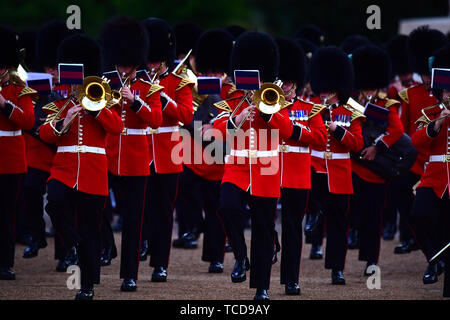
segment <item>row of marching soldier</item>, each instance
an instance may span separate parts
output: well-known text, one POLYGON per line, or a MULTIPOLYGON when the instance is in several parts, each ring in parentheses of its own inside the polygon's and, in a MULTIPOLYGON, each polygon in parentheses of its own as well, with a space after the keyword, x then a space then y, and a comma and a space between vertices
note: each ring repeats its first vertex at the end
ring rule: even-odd
POLYGON ((322 258, 321 245, 326 231, 325 269, 331 269, 331 284, 345 285, 344 271, 347 248, 359 248, 359 259, 367 263, 364 274, 369 277, 378 265, 384 216, 396 222, 397 210, 400 214, 401 243, 395 253, 409 253, 417 242, 429 263, 423 277, 423 284, 435 283, 445 269, 444 297, 449 295, 448 251, 440 251, 448 243, 449 227, 449 92, 445 84, 450 66, 448 40, 441 32, 424 27, 416 29, 408 36, 395 36, 384 49, 359 36, 350 36, 340 47, 324 45, 324 34, 312 26, 308 37, 300 33, 296 39, 271 36, 263 32, 248 31, 236 36, 223 29, 199 30, 180 27, 178 40, 175 31, 164 19, 148 18, 141 22, 122 16, 105 22, 98 42, 81 32, 68 31, 62 21, 49 22, 38 31, 36 38, 36 69, 54 77, 51 93, 42 94, 26 86, 16 73, 19 62, 19 45, 13 30, 2 26, 2 36, 9 44, 0 57, 2 89, 0 93, 0 144, 6 151, 0 155, 1 208, 0 279, 14 280, 14 218, 21 189, 32 238, 24 253, 24 258, 34 258, 46 244, 43 216, 43 195, 47 194, 46 208, 55 230, 55 255, 58 271, 65 271, 68 265, 78 263, 81 270, 81 287, 76 299, 93 299, 94 285, 100 282, 100 267, 109 265, 117 255, 109 209, 113 198, 122 222, 120 273, 122 291, 137 291, 139 261, 148 259, 153 270, 151 281, 167 282, 175 206, 179 231, 173 247, 195 247, 199 233, 204 232, 202 260, 209 262, 209 273, 222 273, 227 238, 236 260, 231 276, 232 283, 244 282, 250 269, 250 287, 256 289, 255 299, 268 299, 271 269, 281 247, 281 281, 288 295, 300 295, 300 266, 303 243, 302 217, 307 213, 306 240, 312 244, 311 258, 322 258), (84 86, 60 85, 57 67, 60 63, 84 65, 84 86), (221 90, 215 94, 199 94, 197 79, 201 76, 221 79, 221 90), (112 71, 120 77, 120 89, 114 91, 101 77, 104 71, 112 71), (251 218, 251 244, 249 257, 244 231, 248 214, 251 218), (281 246, 275 228, 278 202, 281 206, 281 246), (182 50, 182 31, 194 39, 182 50), (238 83, 257 85, 251 89, 235 88, 238 83), (107 93, 96 100, 95 88, 107 93), (399 68, 407 59, 413 69, 399 68), (444 70, 441 78, 430 75, 440 69, 444 70), (89 79, 101 79, 89 86, 89 79))

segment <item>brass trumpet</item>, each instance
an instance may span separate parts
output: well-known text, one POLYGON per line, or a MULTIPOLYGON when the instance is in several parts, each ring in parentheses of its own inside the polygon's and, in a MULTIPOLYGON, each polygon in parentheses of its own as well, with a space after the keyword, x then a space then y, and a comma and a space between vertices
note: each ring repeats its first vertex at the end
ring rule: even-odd
POLYGON ((106 107, 109 107, 120 102, 122 98, 122 96, 120 92, 116 90, 111 90, 107 79, 94 76, 89 76, 84 79, 83 84, 77 91, 76 98, 73 94, 56 114, 53 121, 50 122, 50 125, 58 136, 62 135, 66 132, 81 110, 74 114, 65 126, 60 130, 57 129, 55 125, 55 121, 59 120, 62 113, 67 107, 69 103, 75 99, 85 110, 92 111, 99 111, 106 107))

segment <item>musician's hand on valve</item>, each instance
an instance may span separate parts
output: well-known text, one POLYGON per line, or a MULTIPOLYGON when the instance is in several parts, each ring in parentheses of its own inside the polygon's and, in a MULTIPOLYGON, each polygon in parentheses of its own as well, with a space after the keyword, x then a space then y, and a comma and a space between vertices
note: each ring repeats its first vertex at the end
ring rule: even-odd
POLYGON ((255 106, 252 105, 247 107, 237 116, 236 115, 235 122, 236 126, 239 126, 243 120, 247 118, 248 119, 246 120, 253 121, 255 114, 255 106))
POLYGON ((77 112, 78 113, 82 108, 82 106, 81 105, 78 105, 71 107, 68 111, 63 123, 63 127, 64 127, 70 123, 77 112))
POLYGON ((335 131, 337 127, 336 123, 332 121, 328 121, 327 124, 329 128, 330 132, 334 132, 335 131))
POLYGON ((450 110, 446 109, 445 109, 440 113, 439 117, 440 119, 435 121, 434 129, 435 131, 439 131, 441 127, 443 122, 447 120, 445 119, 449 119, 450 111, 450 110), (448 118, 444 118, 445 117, 446 117, 448 118))
POLYGON ((376 146, 370 146, 361 151, 362 159, 364 160, 373 161, 376 155, 377 151, 377 150, 376 146))
POLYGON ((125 100, 131 104, 134 103, 135 99, 135 98, 130 89, 128 86, 124 85, 122 91, 121 90, 122 96, 125 100))

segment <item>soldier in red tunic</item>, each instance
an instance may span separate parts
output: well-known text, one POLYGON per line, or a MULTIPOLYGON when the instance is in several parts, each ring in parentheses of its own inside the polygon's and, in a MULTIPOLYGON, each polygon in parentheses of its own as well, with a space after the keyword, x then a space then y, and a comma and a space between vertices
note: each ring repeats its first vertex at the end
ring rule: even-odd
POLYGON ((148 233, 150 261, 150 266, 154 268, 152 275, 152 282, 167 282, 167 271, 172 240, 173 212, 177 195, 179 176, 183 169, 182 162, 181 138, 179 131, 180 122, 184 124, 190 124, 193 118, 193 110, 191 89, 194 83, 172 72, 175 55, 175 37, 172 29, 166 21, 156 18, 149 18, 143 21, 150 39, 151 46, 146 56, 146 64, 151 75, 164 89, 161 94, 162 114, 162 122, 159 128, 151 126, 147 137, 149 145, 148 153, 150 160, 147 165, 150 169, 151 175, 147 190, 147 209, 145 214, 148 221, 148 233))
POLYGON ((150 174, 149 165, 150 161, 149 152, 149 144, 147 139, 148 127, 156 129, 162 124, 160 93, 164 87, 136 78, 136 69, 146 62, 148 51, 148 38, 143 25, 139 22, 127 17, 119 17, 109 21, 104 27, 101 40, 106 57, 106 65, 116 67, 124 82, 121 92, 123 97, 120 106, 120 114, 125 129, 119 134, 108 134, 107 142, 108 169, 117 183, 119 190, 118 197, 120 212, 123 217, 120 278, 124 279, 121 287, 121 291, 135 291, 138 274, 142 222, 145 206, 145 194, 148 181, 146 177, 150 174))
MULTIPOLYGON (((225 170, 222 182, 219 211, 224 220, 226 232, 231 243, 236 261, 231 277, 233 282, 241 282, 246 280, 246 275, 249 265, 242 221, 244 206, 248 203, 250 207, 252 232, 250 255, 251 266, 250 273, 250 287, 257 289, 254 299, 261 300, 270 299, 267 292, 270 282, 270 273, 272 264, 275 230, 275 219, 277 199, 280 195, 280 175, 278 149, 280 137, 287 138, 292 134, 292 124, 287 117, 278 112, 270 115, 257 111, 252 103, 245 99, 232 118, 230 112, 238 107, 239 102, 243 96, 241 92, 235 99, 220 102, 220 106, 226 111, 214 123, 214 128, 218 129, 230 144, 231 150, 225 161, 225 170)), ((259 70, 261 82, 275 82, 278 73, 279 57, 277 45, 271 37, 263 33, 253 32, 245 32, 237 39, 233 48, 231 59, 231 70, 259 70)))
MULTIPOLYGON (((433 89, 433 94, 444 107, 438 105, 436 109, 424 110, 428 115, 428 119, 421 117, 418 122, 421 128, 413 134, 412 141, 414 145, 425 150, 429 156, 427 165, 417 188, 411 217, 411 221, 416 239, 429 264, 423 280, 424 284, 430 284, 438 281, 438 276, 441 271, 440 260, 444 260, 445 266, 444 297, 450 297, 450 278, 449 270, 450 262, 448 250, 430 263, 430 260, 440 249, 450 242, 450 220, 449 216, 450 208, 450 112, 449 104, 450 98, 450 90, 433 89)), ((432 68, 450 68, 450 46, 448 45, 433 54, 434 60, 432 64, 432 68)))
MULTIPOLYGON (((225 235, 221 221, 218 215, 218 210, 220 190, 220 183, 223 175, 224 167, 223 163, 224 147, 223 142, 210 138, 214 121, 220 110, 212 105, 221 100, 220 95, 198 95, 194 87, 194 104, 196 109, 192 123, 184 127, 190 132, 183 137, 183 142, 186 148, 184 154, 185 161, 183 171, 180 177, 180 192, 178 196, 176 208, 179 228, 184 230, 180 239, 184 247, 191 246, 197 243, 196 238, 202 228, 204 233, 203 243, 202 260, 210 262, 209 273, 223 273, 225 235), (203 210, 205 214, 203 220, 203 210)), ((203 33, 198 40, 195 50, 195 62, 197 74, 203 76, 225 78, 229 68, 229 64, 233 42, 233 36, 223 29, 211 29, 203 33)), ((230 88, 226 88, 224 93, 227 97, 230 88)))
MULTIPOLYGON (((53 161, 47 186, 48 194, 48 203, 45 209, 49 214, 56 229, 62 233, 66 250, 75 246, 79 257, 79 264, 81 271, 81 290, 76 294, 76 299, 91 300, 94 295, 93 285, 100 282, 100 226, 102 213, 108 193, 107 160, 106 153, 106 133, 119 134, 123 129, 123 125, 114 106, 108 106, 98 111, 89 111, 81 106, 79 101, 72 96, 52 103, 43 108, 49 113, 45 124, 41 126, 40 133, 41 139, 48 143, 56 143, 57 151, 53 161), (76 229, 72 219, 76 212, 76 229)), ((92 39, 84 35, 74 35, 64 40, 58 50, 58 62, 63 63, 83 63, 85 76, 101 76, 101 55, 99 45, 92 39)))
POLYGON ((35 97, 36 92, 25 86, 15 72, 19 64, 19 49, 15 31, 1 25, 0 34, 4 46, 0 52, 0 151, 0 267, 0 280, 15 280, 15 275, 12 269, 14 265, 15 239, 15 217, 19 192, 27 169, 27 165, 25 149, 25 141, 21 130, 30 130, 35 122, 32 98, 35 97))
POLYGON ((310 145, 325 147, 327 136, 327 130, 319 113, 326 107, 296 98, 298 92, 302 92, 305 83, 306 67, 306 60, 304 51, 293 40, 286 38, 276 38, 280 53, 279 79, 284 82, 282 87, 287 101, 289 105, 280 112, 291 120, 295 129, 293 134, 289 139, 280 139, 281 201, 282 209, 281 224, 282 228, 281 245, 281 284, 285 284, 285 293, 289 295, 300 295, 299 278, 300 263, 302 248, 302 222, 308 203, 309 191, 311 187, 311 166, 310 145))
MULTIPOLYGON (((369 102, 383 108, 389 110, 384 124, 386 127, 385 132, 376 137, 373 142, 366 137, 364 147, 361 152, 361 158, 365 161, 373 161, 377 153, 388 152, 389 148, 403 136, 403 127, 396 110, 400 102, 396 100, 387 99, 385 91, 388 87, 391 71, 391 63, 388 54, 381 48, 371 45, 358 48, 352 55, 352 60, 355 72, 355 87, 359 93, 358 101, 364 105, 369 102)), ((359 251, 359 260, 366 261, 367 265, 365 275, 371 275, 367 270, 371 265, 376 265, 379 257, 380 241, 382 226, 382 212, 386 194, 387 181, 384 177, 372 170, 363 162, 352 159, 353 184, 356 189, 352 201, 352 215, 358 216, 359 224, 358 229, 360 246, 359 251)), ((369 124, 365 123, 363 127, 369 124)))
MULTIPOLYGON (((58 47, 63 40, 71 34, 64 21, 50 21, 43 26, 37 33, 36 53, 37 69, 46 73, 52 75, 52 93, 48 96, 39 96, 35 108, 36 122, 33 130, 27 131, 24 135, 26 143, 28 171, 25 180, 24 192, 25 200, 25 210, 31 231, 32 240, 23 253, 24 258, 31 258, 37 256, 39 249, 46 246, 45 233, 45 223, 43 217, 43 197, 46 192, 46 182, 49 176, 53 158, 56 152, 55 145, 46 143, 41 140, 39 136, 39 128, 45 119, 45 111, 41 109, 45 105, 55 100, 66 98, 71 94, 69 84, 58 84, 57 51, 58 47)), ((55 234, 55 252, 54 256, 58 261, 56 271, 61 272, 65 272, 68 266, 76 263, 77 258, 74 252, 66 252, 60 233, 56 229, 55 234)))
POLYGON ((326 107, 322 112, 322 116, 328 128, 327 142, 325 146, 312 146, 311 154, 312 170, 311 181, 312 193, 318 198, 321 193, 324 198, 323 210, 326 216, 327 239, 325 257, 325 268, 332 270, 331 274, 332 284, 339 285, 345 284, 345 279, 343 274, 347 250, 348 216, 350 205, 350 198, 354 191, 351 175, 351 168, 350 151, 359 151, 363 145, 361 130, 361 121, 365 118, 362 114, 347 104, 349 98, 353 88, 353 70, 350 60, 342 50, 336 47, 325 47, 317 50, 312 57, 310 73, 312 91, 319 96, 326 107), (329 77, 332 73, 335 77, 329 77))

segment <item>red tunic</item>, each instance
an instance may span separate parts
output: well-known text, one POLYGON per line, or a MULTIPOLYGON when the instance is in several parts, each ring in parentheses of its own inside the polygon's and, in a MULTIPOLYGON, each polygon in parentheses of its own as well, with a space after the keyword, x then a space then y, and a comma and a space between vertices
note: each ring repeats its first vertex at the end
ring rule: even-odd
POLYGON ((160 93, 163 89, 161 86, 147 82, 141 79, 134 79, 130 85, 130 90, 135 96, 135 105, 130 105, 127 101, 122 100, 119 110, 125 130, 120 134, 111 134, 107 135, 107 146, 108 168, 112 174, 120 176, 145 176, 150 174, 149 165, 150 161, 147 134, 149 126, 156 128, 160 126, 162 120, 161 111, 160 93))
MULTIPOLYGON (((193 106, 191 89, 194 85, 194 83, 170 72, 168 75, 160 79, 160 85, 164 87, 163 91, 169 98, 166 106, 163 106, 162 115, 162 122, 158 131, 154 133, 150 132, 148 139, 150 160, 147 165, 153 161, 156 173, 178 173, 182 171, 182 157, 183 159, 181 140, 178 128, 180 123, 187 124, 191 123, 193 116, 193 106)), ((154 129, 157 127, 150 125, 154 129)))
POLYGON ((328 137, 326 147, 315 146, 312 151, 313 167, 316 172, 321 173, 327 173, 328 181, 328 186, 329 192, 336 194, 353 194, 352 178, 351 171, 351 162, 349 152, 352 151, 357 152, 361 150, 364 144, 362 136, 361 119, 364 117, 349 106, 345 105, 340 105, 332 109, 331 114, 331 119, 347 119, 347 127, 339 126, 334 133, 328 132, 328 137))
MULTIPOLYGON (((214 128, 219 130, 223 137, 225 136, 231 147, 231 154, 226 157, 225 164, 225 169, 222 183, 229 182, 246 191, 250 191, 250 195, 262 197, 280 197, 280 177, 278 148, 280 139, 285 139, 291 136, 293 127, 292 123, 287 116, 280 113, 276 113, 264 120, 257 109, 254 121, 246 121, 240 130, 236 131, 229 118, 230 114, 226 112, 222 114, 221 118, 214 122, 214 128)), ((229 110, 233 110, 238 104, 241 99, 237 98, 226 102, 223 101, 220 103, 228 105, 229 110)), ((249 104, 245 101, 235 115, 239 115, 249 104)))
POLYGON ((417 147, 425 148, 430 156, 427 161, 429 161, 421 178, 421 181, 418 187, 431 187, 439 198, 443 198, 446 190, 450 193, 450 123, 450 119, 448 118, 443 123, 441 129, 436 136, 430 135, 430 131, 435 131, 430 127, 434 126, 434 122, 431 122, 428 126, 421 129, 414 133, 412 137, 412 143, 417 147))
POLYGON ((5 108, 0 110, 0 174, 12 174, 25 173, 27 170, 27 165, 25 144, 25 140, 23 134, 23 130, 32 130, 35 120, 32 98, 36 95, 36 91, 30 88, 8 82, 7 84, 4 84, 0 93, 6 101, 5 108))
MULTIPOLYGON (((386 134, 381 138, 381 142, 383 142, 386 147, 389 148, 396 142, 401 138, 404 132, 402 122, 401 122, 397 112, 397 108, 399 105, 401 103, 395 100, 381 99, 373 103, 379 106, 389 108, 390 111, 388 117, 388 126, 386 130, 386 134)), ((368 182, 381 184, 382 183, 386 183, 386 180, 363 165, 355 160, 352 159, 352 171, 364 180, 368 182)))
POLYGON ((301 134, 299 140, 294 140, 291 138, 282 140, 280 148, 281 154, 281 187, 287 188, 306 189, 311 189, 311 159, 309 146, 312 145, 325 147, 327 139, 327 131, 320 114, 323 106, 301 100, 297 100, 288 108, 283 109, 281 113, 289 117, 289 119, 302 127, 301 134))
MULTIPOLYGON (((44 107, 49 114, 47 118, 47 122, 41 126, 40 134, 41 139, 48 143, 56 143, 58 150, 54 158, 50 173, 49 180, 55 179, 63 183, 69 187, 85 193, 106 196, 108 195, 108 184, 106 148, 106 134, 119 134, 123 129, 123 124, 118 114, 115 106, 110 109, 104 108, 95 116, 84 110, 80 111, 72 123, 67 132, 60 136, 56 135, 49 122, 56 117, 55 116, 59 109, 65 104, 68 99, 61 99, 44 107), (93 148, 97 152, 92 152, 93 148)), ((60 119, 64 118, 70 108, 78 103, 71 101, 62 113, 60 119)), ((64 121, 59 119, 58 126, 64 121)))

